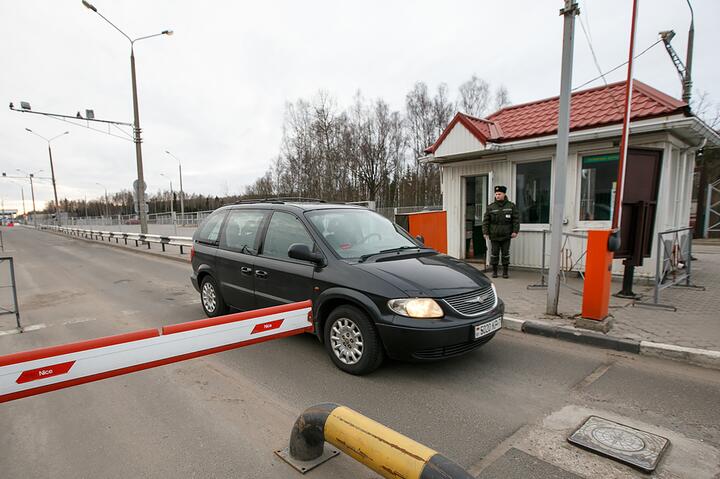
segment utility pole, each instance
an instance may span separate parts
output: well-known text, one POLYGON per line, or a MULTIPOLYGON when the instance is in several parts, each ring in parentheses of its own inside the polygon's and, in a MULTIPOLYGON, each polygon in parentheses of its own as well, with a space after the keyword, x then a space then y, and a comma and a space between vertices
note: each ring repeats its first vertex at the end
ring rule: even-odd
POLYGON ((147 234, 148 230, 147 217, 145 198, 145 186, 142 155, 141 138, 141 131, 139 115, 134 48, 134 44, 138 41, 156 37, 163 35, 173 35, 172 30, 165 30, 159 33, 140 37, 133 39, 99 12, 96 7, 85 0, 81 0, 84 6, 98 15, 126 38, 130 42, 131 50, 130 58, 132 91, 132 98, 134 118, 133 127, 133 140, 135 144, 136 154, 137 182, 137 190, 138 211, 140 222, 141 234, 147 234))
POLYGON ((36 217, 37 213, 35 203, 33 180, 34 175, 31 173, 29 174, 29 178, 31 189, 31 193, 33 209, 33 223, 36 228, 37 226, 37 219, 36 217))
POLYGON ((567 175, 567 158, 568 154, 571 90, 574 42, 575 15, 579 14, 578 0, 565 0, 565 6, 559 13, 564 16, 564 23, 561 78, 561 89, 559 103, 558 137, 554 169, 554 187, 551 232, 550 266, 549 264, 546 312, 550 315, 557 315, 560 281, 561 255, 567 175))
POLYGON ((54 194, 55 206, 56 220, 57 224, 60 224, 60 215, 56 184, 52 154, 51 143, 54 140, 62 136, 69 134, 69 132, 67 131, 49 139, 39 134, 28 128, 25 128, 26 131, 32 134, 41 138, 47 142, 50 164, 51 172, 51 176, 54 194))
POLYGON ((180 200, 181 216, 185 217, 184 216, 184 192, 183 188, 182 169, 182 165, 180 160, 173 154, 169 150, 165 150, 166 153, 178 161, 179 171, 180 193, 180 200))
POLYGON ((690 0, 687 1, 691 14, 691 21, 688 33, 688 40, 686 58, 686 72, 683 84, 683 101, 689 104, 691 96, 692 82, 692 75, 691 77, 692 66, 694 38, 694 14, 690 0))

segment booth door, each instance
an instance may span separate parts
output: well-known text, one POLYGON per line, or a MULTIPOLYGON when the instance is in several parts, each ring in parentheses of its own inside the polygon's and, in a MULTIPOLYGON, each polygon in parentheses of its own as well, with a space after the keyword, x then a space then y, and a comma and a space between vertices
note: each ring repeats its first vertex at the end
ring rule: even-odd
POLYGON ((620 229, 621 237, 621 243, 620 250, 615 253, 615 258, 622 258, 629 260, 629 264, 639 266, 643 264, 643 259, 651 255, 652 236, 654 230, 661 166, 661 152, 652 150, 628 149, 625 181, 622 204, 622 213, 620 229))
POLYGON ((488 191, 488 175, 465 177, 465 225, 464 229, 465 247, 465 259, 485 262, 487 250, 486 242, 482 232, 482 222, 487 207, 488 191))

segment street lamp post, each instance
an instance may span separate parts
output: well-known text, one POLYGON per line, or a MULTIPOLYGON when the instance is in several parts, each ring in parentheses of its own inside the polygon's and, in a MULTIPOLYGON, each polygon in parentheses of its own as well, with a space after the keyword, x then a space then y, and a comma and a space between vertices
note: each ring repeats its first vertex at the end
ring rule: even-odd
POLYGON ((177 160, 179 168, 180 195, 181 216, 183 219, 180 221, 184 221, 184 192, 183 188, 182 171, 182 167, 180 159, 167 150, 164 151, 172 157, 177 160))
POLYGON ((29 173, 24 171, 20 169, 16 169, 18 172, 26 174, 29 180, 31 189, 31 194, 33 210, 33 225, 37 228, 37 217, 36 219, 37 212, 35 204, 35 200, 34 191, 33 181, 34 175, 43 171, 44 170, 39 170, 34 173, 29 173))
POLYGON ((159 33, 140 37, 132 39, 124 32, 99 12, 96 7, 85 0, 81 0, 83 5, 100 16, 104 20, 119 32, 130 42, 131 50, 130 60, 131 66, 131 74, 133 105, 134 114, 133 133, 133 137, 136 149, 137 178, 138 182, 137 194, 138 212, 140 219, 141 234, 147 234, 148 230, 147 221, 147 213, 145 210, 145 187, 142 158, 141 137, 136 79, 136 72, 134 50, 134 43, 138 41, 155 37, 162 35, 172 35, 172 30, 165 30, 159 33))
POLYGON ((102 184, 98 182, 96 182, 96 184, 104 188, 105 200, 105 205, 106 215, 109 219, 110 216, 109 211, 108 196, 107 191, 107 187, 102 184))
POLYGON ((25 128, 26 131, 46 141, 48 146, 48 150, 51 170, 51 174, 52 182, 54 193, 55 207, 56 219, 57 223, 60 224, 60 218, 59 205, 57 193, 56 182, 54 171, 53 159, 52 157, 51 142, 56 139, 62 136, 69 134, 69 131, 66 131, 49 139, 39 134, 28 128, 25 128))
POLYGON ((170 192, 170 208, 171 214, 174 213, 174 194, 173 190, 172 181, 168 176, 163 173, 160 173, 160 175, 169 180, 170 192))

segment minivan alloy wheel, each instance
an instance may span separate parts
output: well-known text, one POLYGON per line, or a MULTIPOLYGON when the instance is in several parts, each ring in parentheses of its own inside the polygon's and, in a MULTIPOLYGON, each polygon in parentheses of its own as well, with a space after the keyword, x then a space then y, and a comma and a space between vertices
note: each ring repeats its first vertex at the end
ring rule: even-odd
POLYGON ((215 290, 213 284, 209 282, 204 282, 202 289, 202 297, 203 305, 208 312, 210 313, 214 312, 217 306, 217 299, 215 290))
POLYGON ((330 339, 332 349, 337 358, 342 362, 349 365, 355 364, 362 358, 364 350, 364 344, 362 334, 357 324, 348 318, 339 318, 334 323, 331 330, 330 339))

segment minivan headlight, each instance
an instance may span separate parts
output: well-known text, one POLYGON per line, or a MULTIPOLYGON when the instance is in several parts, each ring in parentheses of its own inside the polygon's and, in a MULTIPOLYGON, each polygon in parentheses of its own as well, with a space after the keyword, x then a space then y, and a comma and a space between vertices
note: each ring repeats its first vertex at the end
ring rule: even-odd
POLYGON ((444 315, 443 311, 437 302, 430 298, 404 298, 402 299, 393 299, 388 302, 388 307, 394 312, 403 316, 420 319, 431 319, 442 318, 444 315))

